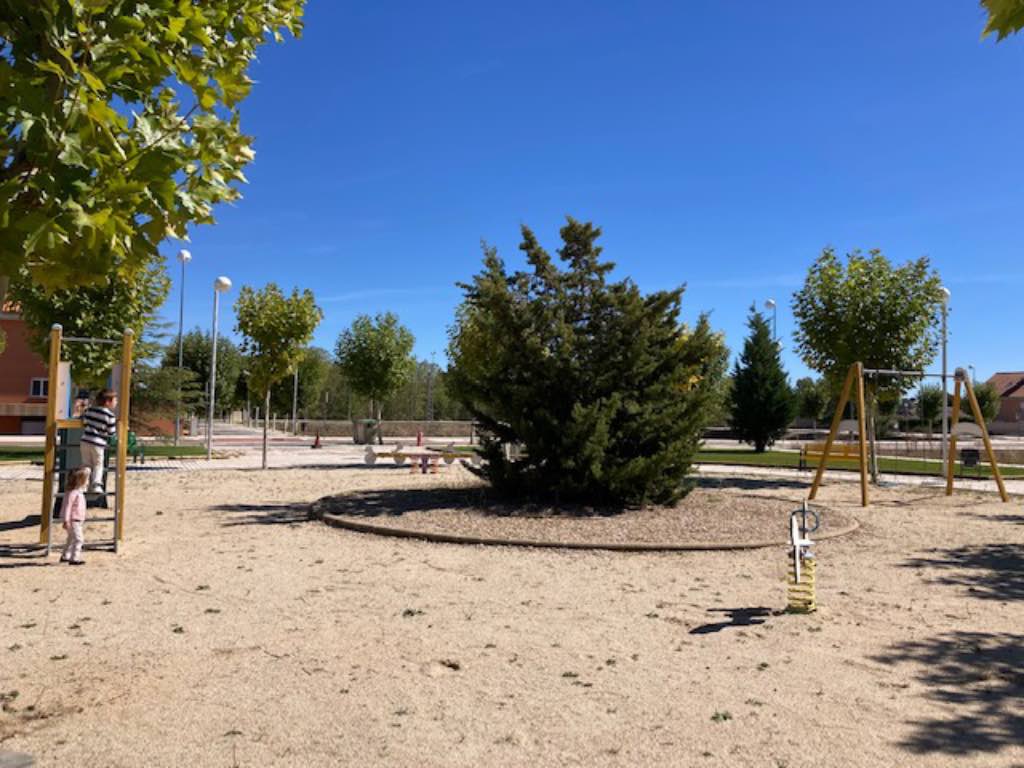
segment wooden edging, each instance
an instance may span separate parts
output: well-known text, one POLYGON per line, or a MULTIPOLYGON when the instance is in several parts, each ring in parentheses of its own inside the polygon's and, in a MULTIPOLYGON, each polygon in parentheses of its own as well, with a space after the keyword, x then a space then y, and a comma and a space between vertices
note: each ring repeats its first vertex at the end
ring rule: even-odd
MULTIPOLYGON (((436 543, 445 543, 469 545, 505 546, 578 550, 602 550, 623 552, 736 551, 785 546, 790 546, 786 540, 713 544, 675 543, 567 542, 541 540, 468 536, 376 525, 321 511, 317 501, 310 506, 310 518, 321 520, 329 526, 357 532, 400 538, 415 539, 436 543)), ((855 517, 852 524, 841 529, 824 533, 813 540, 820 541, 839 537, 856 531, 861 525, 855 517)))

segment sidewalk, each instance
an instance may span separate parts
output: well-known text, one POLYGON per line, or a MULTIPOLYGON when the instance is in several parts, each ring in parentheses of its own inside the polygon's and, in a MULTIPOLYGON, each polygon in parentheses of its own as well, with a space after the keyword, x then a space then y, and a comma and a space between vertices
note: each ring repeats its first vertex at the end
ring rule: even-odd
MULTIPOLYGON (((287 447, 272 445, 268 451, 269 470, 362 467, 366 467, 364 456, 367 447, 346 442, 328 443, 321 450, 311 450, 308 445, 287 447)), ((144 464, 129 464, 128 472, 195 472, 225 470, 251 470, 261 468, 261 452, 257 446, 238 455, 208 461, 204 458, 172 459, 150 459, 144 464)), ((700 475, 710 477, 756 477, 771 478, 803 483, 809 488, 813 477, 812 472, 788 468, 772 468, 716 464, 695 464, 695 468, 700 475)), ((937 476, 917 476, 881 474, 882 482, 899 486, 944 488, 945 481, 937 476)), ((42 467, 24 464, 0 465, 0 482, 7 480, 42 480, 42 467)), ((995 493, 997 488, 992 479, 956 478, 955 489, 995 493)), ((844 471, 826 471, 824 478, 829 483, 859 483, 858 473, 844 471)), ((1004 480, 1007 491, 1012 494, 1024 495, 1024 480, 1004 480)), ((239 446, 221 446, 219 438, 215 445, 215 451, 239 446)), ((396 441, 388 441, 385 446, 393 446, 396 441)))

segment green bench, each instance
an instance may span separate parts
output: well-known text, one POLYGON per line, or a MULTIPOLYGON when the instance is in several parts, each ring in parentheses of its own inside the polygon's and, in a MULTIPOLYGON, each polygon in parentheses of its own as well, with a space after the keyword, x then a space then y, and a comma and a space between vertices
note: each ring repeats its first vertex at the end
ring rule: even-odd
MULTIPOLYGON (((138 441, 137 434, 129 430, 127 438, 127 452, 132 458, 133 463, 145 463, 145 449, 143 444, 138 441)), ((109 447, 115 451, 117 447, 117 436, 115 435, 109 440, 109 447)))

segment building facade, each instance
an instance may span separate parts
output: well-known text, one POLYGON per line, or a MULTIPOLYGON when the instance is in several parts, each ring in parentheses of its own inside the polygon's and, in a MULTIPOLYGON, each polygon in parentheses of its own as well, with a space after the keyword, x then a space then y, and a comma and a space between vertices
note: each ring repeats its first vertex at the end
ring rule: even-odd
POLYGON ((1024 372, 1000 372, 993 375, 987 382, 995 387, 1001 399, 999 412, 995 420, 1001 427, 1014 426, 1020 429, 1024 424, 1024 372))
POLYGON ((0 434, 22 434, 27 435, 44 433, 48 382, 46 364, 29 346, 26 325, 13 305, 5 305, 0 310, 0 328, 6 336, 6 348, 0 355, 0 434))

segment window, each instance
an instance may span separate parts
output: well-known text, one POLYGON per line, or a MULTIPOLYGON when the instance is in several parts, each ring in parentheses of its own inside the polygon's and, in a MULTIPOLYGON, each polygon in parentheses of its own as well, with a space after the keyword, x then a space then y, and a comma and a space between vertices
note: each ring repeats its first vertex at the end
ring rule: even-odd
POLYGON ((31 381, 30 392, 30 396, 34 398, 45 398, 48 394, 48 378, 33 378, 31 381))

